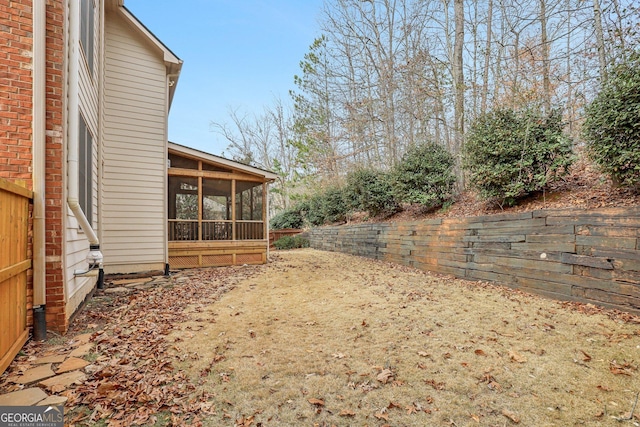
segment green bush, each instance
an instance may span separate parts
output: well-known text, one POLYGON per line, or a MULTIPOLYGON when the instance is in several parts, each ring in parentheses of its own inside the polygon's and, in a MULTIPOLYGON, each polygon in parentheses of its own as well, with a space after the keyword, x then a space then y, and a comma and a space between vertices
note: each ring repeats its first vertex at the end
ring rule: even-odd
POLYGON ((283 236, 283 237, 274 242, 274 246, 279 250, 301 248, 306 248, 310 246, 309 240, 301 236, 283 236))
POLYGON ((320 193, 316 194, 306 201, 304 215, 305 218, 308 223, 313 226, 319 226, 325 224, 324 199, 324 194, 320 193))
POLYGON ((270 219, 270 228, 276 230, 280 229, 295 228, 302 228, 304 224, 304 219, 303 214, 299 205, 297 205, 280 212, 270 219))
POLYGON ((556 111, 546 115, 534 109, 519 111, 503 108, 499 108, 480 117, 473 123, 468 133, 464 153, 464 166, 468 173, 470 184, 478 190, 481 198, 502 200, 502 204, 514 205, 517 199, 531 192, 544 189, 546 185, 567 172, 574 158, 570 140, 563 132, 563 125, 560 112, 556 111))
POLYGON ((638 190, 640 186, 640 57, 636 56, 629 61, 613 67, 607 81, 592 103, 587 106, 583 128, 583 135, 587 144, 587 150, 590 158, 607 174, 618 184, 638 190))
POLYGON ((325 223, 329 223, 345 221, 346 217, 350 210, 349 206, 345 197, 345 192, 343 188, 339 187, 331 187, 324 192, 324 207, 323 205, 324 213, 325 223))
POLYGON ((416 203, 429 207, 435 207, 440 206, 452 197, 456 179, 453 169, 454 163, 454 158, 443 146, 430 142, 410 147, 396 166, 393 172, 393 184, 396 196, 401 202, 416 203))
POLYGON ((345 196, 348 206, 355 210, 359 210, 367 212, 371 216, 377 216, 381 214, 390 215, 399 211, 400 207, 395 198, 390 178, 387 174, 372 169, 362 168, 349 173, 347 177, 347 183, 345 189, 345 196))
POLYGON ((305 217, 309 224, 313 226, 318 226, 329 223, 344 221, 350 209, 346 201, 344 189, 337 187, 333 187, 315 195, 308 200, 305 209, 305 217))

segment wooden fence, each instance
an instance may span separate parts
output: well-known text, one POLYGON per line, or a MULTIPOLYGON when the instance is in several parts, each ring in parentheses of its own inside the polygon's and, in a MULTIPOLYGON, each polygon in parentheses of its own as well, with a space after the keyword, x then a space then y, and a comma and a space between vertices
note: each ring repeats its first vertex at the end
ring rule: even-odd
POLYGON ((299 229, 295 229, 290 228, 286 229, 270 230, 269 233, 269 242, 270 248, 274 248, 274 242, 285 236, 294 236, 302 233, 305 230, 299 229))
POLYGON ((0 178, 0 374, 4 371, 22 347, 28 338, 27 317, 27 273, 32 263, 28 256, 28 249, 29 205, 32 195, 31 191, 0 178))
POLYGON ((404 264, 418 268, 468 279, 492 281, 557 299, 584 302, 640 314, 640 207, 628 208, 608 208, 593 210, 540 210, 523 213, 461 218, 450 218, 401 223, 370 224, 317 228, 310 231, 311 248, 344 252, 404 264))

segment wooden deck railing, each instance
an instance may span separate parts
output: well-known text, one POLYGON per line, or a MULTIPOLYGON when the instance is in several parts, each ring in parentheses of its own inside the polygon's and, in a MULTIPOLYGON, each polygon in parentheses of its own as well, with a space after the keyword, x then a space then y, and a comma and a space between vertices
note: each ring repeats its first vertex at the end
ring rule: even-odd
POLYGON ((230 240, 260 240, 264 239, 264 225, 263 221, 236 221, 236 234, 234 239, 233 232, 233 221, 227 220, 204 220, 200 222, 196 220, 175 220, 171 219, 168 224, 169 234, 168 241, 207 241, 230 240), (200 236, 200 227, 202 233, 200 236))

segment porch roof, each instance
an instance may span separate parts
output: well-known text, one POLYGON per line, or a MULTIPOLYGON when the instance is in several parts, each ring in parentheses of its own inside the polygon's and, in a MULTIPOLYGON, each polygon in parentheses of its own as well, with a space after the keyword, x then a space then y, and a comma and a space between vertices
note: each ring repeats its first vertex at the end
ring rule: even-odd
POLYGON ((188 147, 169 141, 168 144, 168 149, 171 151, 204 161, 216 164, 239 171, 254 175, 262 176, 266 182, 272 182, 276 180, 278 176, 274 173, 263 169, 247 165, 199 150, 188 147))

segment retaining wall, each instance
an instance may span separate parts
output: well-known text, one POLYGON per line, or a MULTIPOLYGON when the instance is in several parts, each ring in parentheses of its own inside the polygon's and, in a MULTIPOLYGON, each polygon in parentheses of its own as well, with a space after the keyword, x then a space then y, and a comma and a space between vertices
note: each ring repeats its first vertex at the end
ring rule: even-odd
POLYGON ((312 229, 309 234, 311 248, 342 252, 401 264, 467 279, 491 281, 561 300, 579 301, 640 314, 640 208, 604 208, 596 210, 537 210, 531 212, 460 218, 448 218, 399 223, 383 223, 335 226, 312 229))

